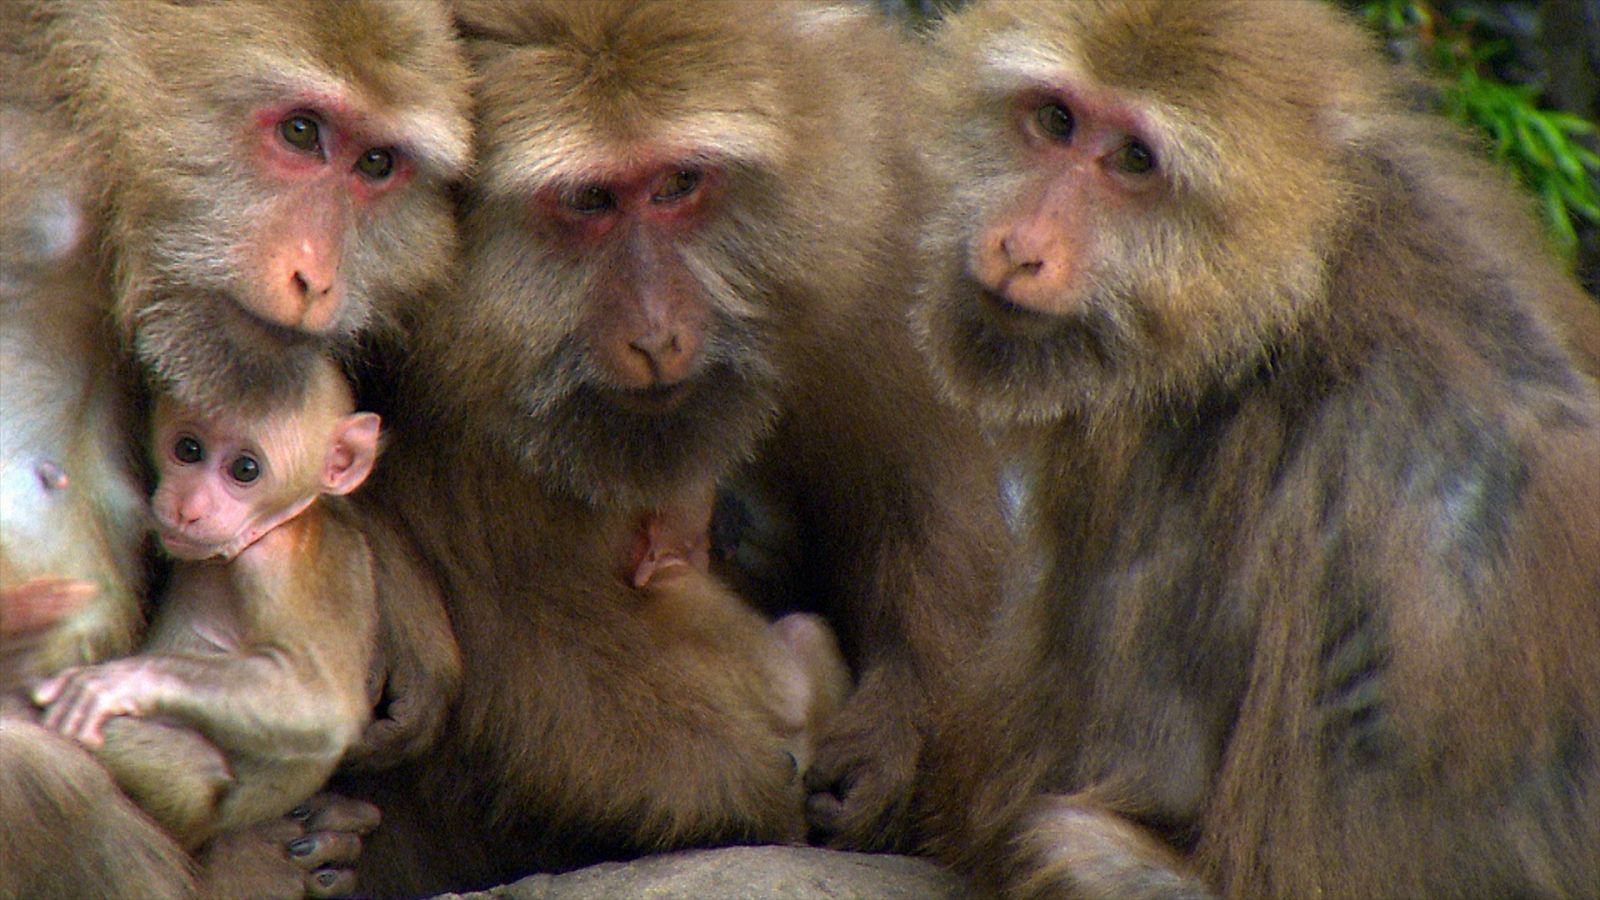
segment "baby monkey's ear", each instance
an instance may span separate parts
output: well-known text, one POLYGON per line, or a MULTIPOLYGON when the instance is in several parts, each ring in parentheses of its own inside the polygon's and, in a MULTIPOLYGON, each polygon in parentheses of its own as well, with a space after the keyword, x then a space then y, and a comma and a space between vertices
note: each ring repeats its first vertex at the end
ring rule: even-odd
POLYGON ((334 428, 324 462, 321 483, 323 493, 339 495, 348 494, 361 485, 371 473, 378 454, 381 419, 378 414, 370 412, 356 412, 341 418, 334 428))

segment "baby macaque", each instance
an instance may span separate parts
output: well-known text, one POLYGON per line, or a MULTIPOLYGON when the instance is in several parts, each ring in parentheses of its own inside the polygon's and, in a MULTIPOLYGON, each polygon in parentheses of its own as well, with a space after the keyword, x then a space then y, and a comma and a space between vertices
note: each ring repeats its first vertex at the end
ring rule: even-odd
POLYGON ((47 726, 94 749, 102 745, 104 723, 116 716, 158 717, 200 732, 226 753, 233 776, 214 796, 190 796, 153 773, 130 771, 102 752, 102 760, 140 805, 184 842, 194 847, 216 834, 282 814, 319 789, 368 721, 370 706, 364 681, 374 649, 377 622, 370 550, 342 502, 320 496, 349 494, 365 480, 377 458, 380 424, 376 413, 354 412, 351 391, 335 364, 326 361, 304 394, 256 414, 202 415, 161 397, 156 406, 152 430, 159 481, 151 501, 162 545, 177 562, 143 652, 130 658, 65 670, 34 689, 47 726))
POLYGON ((636 524, 621 574, 630 585, 699 633, 719 634, 728 641, 750 642, 767 676, 766 704, 800 774, 809 766, 815 736, 850 694, 850 675, 832 630, 820 616, 794 612, 768 624, 747 602, 712 573, 712 517, 716 499, 716 484, 709 481, 688 488, 667 504, 644 515, 636 524), (726 628, 702 627, 717 617, 726 621, 726 628), (752 643, 750 633, 759 635, 752 643))

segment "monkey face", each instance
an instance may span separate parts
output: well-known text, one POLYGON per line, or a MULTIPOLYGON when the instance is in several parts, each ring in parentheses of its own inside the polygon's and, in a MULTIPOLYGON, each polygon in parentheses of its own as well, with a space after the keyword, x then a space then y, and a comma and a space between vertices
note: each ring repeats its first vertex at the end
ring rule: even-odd
POLYGON ((186 403, 221 411, 240 399, 253 404, 303 385, 303 368, 315 355, 349 349, 359 335, 396 317, 403 299, 437 290, 454 263, 454 222, 444 188, 465 169, 469 150, 465 67, 441 9, 420 4, 347 3, 331 18, 324 3, 247 1, 228 5, 140 4, 108 10, 117 27, 151 38, 129 44, 127 65, 90 75, 109 99, 86 109, 86 127, 99 130, 113 161, 106 174, 105 244, 112 250, 118 324, 158 383, 186 403))
POLYGON ((650 504, 688 479, 722 471, 751 453, 776 416, 778 386, 771 321, 751 314, 750 294, 733 287, 748 279, 705 235, 677 218, 659 222, 646 213, 617 211, 616 222, 596 235, 595 213, 582 214, 576 236, 556 214, 536 205, 532 215, 517 201, 483 197, 467 216, 466 284, 462 302, 439 333, 457 335, 451 346, 436 343, 434 352, 463 373, 474 401, 500 409, 497 438, 562 491, 597 501, 650 504), (480 352, 469 359, 456 349, 470 341, 480 352))

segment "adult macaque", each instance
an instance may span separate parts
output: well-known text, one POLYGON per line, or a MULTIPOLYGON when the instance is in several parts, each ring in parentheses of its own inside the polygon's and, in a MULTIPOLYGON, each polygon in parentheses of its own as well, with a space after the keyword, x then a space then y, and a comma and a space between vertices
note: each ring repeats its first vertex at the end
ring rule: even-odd
POLYGON ((978 680, 929 755, 923 804, 935 850, 1010 897, 1271 897, 1594 896, 1600 893, 1600 425, 1600 393, 1567 348, 1593 344, 1575 284, 1549 257, 1523 200, 1444 125, 1408 109, 1369 35, 1329 4, 1277 2, 1028 2, 991 2, 955 16, 936 44, 927 125, 945 204, 931 225, 919 330, 950 394, 1003 429, 1026 474, 1026 540, 1039 563, 1036 580, 1008 607, 978 680))
POLYGON ((469 154, 464 70, 440 5, 410 0, 248 0, 237 2, 18 0, 5 13, 38 97, 51 98, 84 149, 78 158, 97 180, 92 218, 111 254, 115 317, 143 367, 185 405, 222 411, 300 389, 326 351, 348 349, 357 337, 395 315, 402 297, 431 289, 447 275, 455 241, 444 187, 462 172, 469 154))
MULTIPOLYGON (((984 619, 1003 531, 990 453, 970 418, 943 408, 905 327, 912 226, 924 195, 901 114, 906 47, 866 9, 766 3, 459 3, 458 16, 479 69, 479 176, 464 203, 466 262, 461 293, 419 315, 397 396, 383 412, 392 442, 366 500, 385 509, 439 577, 461 648, 466 681, 443 743, 413 769, 348 786, 378 800, 386 821, 363 855, 363 888, 409 894, 495 883, 531 871, 688 844, 802 839, 806 796, 771 710, 785 702, 760 642, 650 601, 633 583, 641 561, 628 557, 644 512, 668 510, 683 492, 739 474, 793 512, 804 556, 800 591, 830 615, 859 684, 818 738, 811 767, 818 823, 845 842, 881 846, 897 841, 930 703, 984 619)), ((728 610, 701 597, 689 609, 728 610)))
MULTIPOLYGON (((126 398, 116 379, 115 346, 102 321, 106 304, 85 247, 82 180, 51 167, 54 134, 48 116, 22 106, 0 105, 0 380, 6 395, 0 406, 0 822, 0 897, 77 896, 113 885, 142 896, 180 896, 194 888, 189 857, 120 792, 91 756, 37 727, 20 689, 31 680, 72 663, 131 650, 141 625, 139 549, 145 532, 142 493, 122 444, 126 398), (75 842, 69 862, 62 848, 68 840, 75 842)), ((211 749, 159 729, 124 731, 116 739, 152 748, 202 785, 215 769, 211 749)))
MULTIPOLYGON (((0 4, 0 94, 8 105, 42 117, 52 138, 29 146, 26 159, 40 171, 67 172, 84 179, 85 233, 105 253, 89 267, 93 322, 109 321, 156 383, 187 402, 217 411, 296 389, 320 359, 405 318, 408 301, 447 281, 456 245, 446 187, 464 171, 469 149, 466 72, 442 5, 418 0, 248 0, 237 2, 15 0, 0 4)), ((383 604, 382 710, 361 751, 370 760, 411 751, 431 739, 454 683, 455 649, 430 587, 399 548, 374 567, 383 604)), ((176 852, 110 818, 95 830, 52 831, 66 823, 23 810, 6 821, 29 823, 17 846, 78 849, 52 857, 54 882, 88 895, 105 889, 87 860, 176 852)), ((59 663, 25 664, 29 675, 44 675, 66 664, 92 663, 135 646, 140 616, 127 591, 106 589, 107 572, 47 571, 16 577, 97 581, 102 591, 82 612, 22 641, 64 642, 59 632, 92 617, 99 640, 73 639, 59 663)), ((266 868, 256 867, 232 840, 215 842, 202 856, 227 859, 230 884, 260 892, 283 867, 349 860, 360 841, 331 830, 349 824, 369 829, 371 811, 322 802, 304 822, 310 850, 287 861, 278 848, 266 868)), ((60 444, 44 448, 65 481, 5 447, 7 478, 33 478, 48 497, 69 498, 108 469, 112 455, 84 465, 60 444)), ((87 557, 97 530, 110 530, 117 542, 143 532, 101 509, 96 520, 63 534, 87 557)), ((8 376, 4 435, 12 436, 12 418, 43 419, 60 411, 54 400, 16 402, 8 376)), ((76 759, 54 772, 18 772, 39 784, 82 787, 76 759)), ((0 763, 48 767, 60 754, 19 751, 0 763)), ((170 747, 150 757, 176 771, 202 767, 170 747)), ((348 888, 348 877, 326 871, 313 876, 312 891, 348 888)), ((9 866, 0 871, 0 892, 32 893, 9 866)), ((171 895, 183 884, 129 885, 128 894, 171 895)), ((10 560, 15 533, 8 517, 0 539, 10 560)), ((35 793, 45 808, 63 805, 63 793, 35 793)), ((395 547, 394 536, 373 530, 374 549, 395 547)), ((56 334, 47 323, 24 340, 46 342, 56 334)), ((125 729, 132 721, 107 727, 110 743, 125 729)), ((137 493, 123 509, 144 516, 137 493)), ((89 365, 77 357, 57 365, 89 365)))
POLYGON ((142 492, 126 444, 129 397, 119 384, 114 340, 105 322, 106 295, 95 280, 83 205, 87 188, 80 177, 54 169, 51 124, 42 114, 16 106, 0 106, 0 378, 5 398, 0 405, 0 619, 0 694, 11 693, 29 679, 72 664, 132 651, 143 619, 138 593, 143 583, 140 552, 145 531, 142 492), (28 617, 44 616, 26 628, 28 617))
POLYGON ((146 782, 123 770, 116 755, 101 758, 133 797, 187 846, 196 847, 220 833, 278 816, 320 788, 370 716, 365 680, 373 650, 377 613, 368 545, 336 498, 357 488, 370 472, 377 455, 379 420, 372 412, 351 412, 353 400, 341 372, 329 361, 302 396, 281 400, 269 410, 211 416, 160 398, 153 416, 154 456, 160 478, 151 502, 164 549, 178 560, 140 655, 62 671, 32 691, 48 726, 93 748, 102 745, 104 723, 116 716, 160 717, 198 731, 226 754, 233 775, 225 790, 203 796, 174 795, 171 781, 146 782))

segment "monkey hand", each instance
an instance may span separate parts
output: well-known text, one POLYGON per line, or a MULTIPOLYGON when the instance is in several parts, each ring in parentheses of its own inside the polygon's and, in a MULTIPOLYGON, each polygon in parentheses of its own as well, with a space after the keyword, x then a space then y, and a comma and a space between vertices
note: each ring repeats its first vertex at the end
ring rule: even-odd
POLYGON ((896 666, 883 664, 866 672, 854 694, 823 730, 816 743, 814 761, 806 774, 807 814, 811 841, 835 847, 875 851, 903 850, 908 839, 908 817, 912 782, 924 739, 916 724, 922 713, 921 691, 908 671, 896 677, 896 666))
POLYGON ((347 751, 342 764, 350 771, 377 771, 427 752, 441 731, 447 714, 459 692, 464 674, 460 654, 440 592, 429 576, 416 564, 417 554, 379 521, 367 521, 366 534, 371 549, 379 612, 379 642, 370 664, 367 687, 373 702, 373 717, 356 744, 347 751))
POLYGON ((133 657, 90 666, 69 668, 38 685, 32 692, 33 703, 45 709, 44 726, 90 747, 100 747, 104 742, 103 726, 111 718, 124 715, 139 716, 149 714, 168 678, 152 666, 146 658, 133 657))
POLYGON ((376 653, 370 678, 378 698, 372 718, 356 744, 347 751, 341 765, 346 771, 377 771, 418 756, 430 748, 444 726, 444 719, 458 692, 461 678, 460 659, 448 630, 431 634, 437 643, 396 644, 393 638, 385 641, 386 652, 376 653))
POLYGON ((363 847, 363 838, 377 828, 382 816, 371 804, 330 794, 319 794, 306 801, 286 816, 219 837, 209 843, 199 858, 199 898, 315 898, 349 896, 356 891, 355 866, 363 847))
POLYGON ((92 581, 62 578, 34 578, 0 591, 0 640, 46 628, 75 613, 99 593, 99 585, 92 581))

